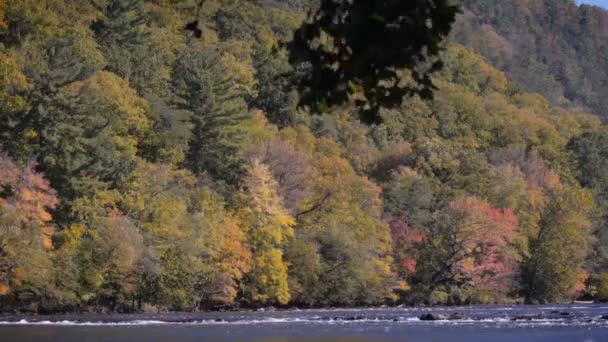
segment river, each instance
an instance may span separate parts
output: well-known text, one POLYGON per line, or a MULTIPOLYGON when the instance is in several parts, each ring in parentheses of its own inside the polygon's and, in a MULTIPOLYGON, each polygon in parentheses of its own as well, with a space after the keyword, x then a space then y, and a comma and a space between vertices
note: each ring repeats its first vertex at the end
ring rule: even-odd
POLYGON ((178 314, 104 315, 0 316, 0 341, 125 341, 129 342, 150 341, 260 341, 283 342, 379 342, 384 341, 421 342, 475 342, 479 341, 554 342, 608 342, 608 304, 602 305, 514 306, 486 306, 446 307, 301 310, 178 314), (421 316, 429 313, 440 319, 432 321, 420 320, 421 316))

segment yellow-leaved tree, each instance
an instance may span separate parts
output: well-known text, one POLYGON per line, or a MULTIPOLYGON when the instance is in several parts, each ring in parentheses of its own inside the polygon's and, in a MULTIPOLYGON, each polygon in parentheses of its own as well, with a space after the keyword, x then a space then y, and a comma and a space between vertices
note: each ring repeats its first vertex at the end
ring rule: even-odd
POLYGON ((275 303, 286 304, 290 299, 287 275, 288 268, 283 258, 283 247, 294 234, 293 228, 295 221, 285 208, 283 204, 283 200, 278 193, 278 185, 267 166, 255 158, 249 167, 244 182, 245 188, 240 194, 240 209, 237 215, 241 222, 241 226, 247 234, 253 257, 252 271, 246 276, 243 289, 246 300, 261 303, 275 303))
POLYGON ((6 29, 7 25, 5 21, 5 9, 6 5, 5 0, 0 0, 0 30, 2 30, 6 29))

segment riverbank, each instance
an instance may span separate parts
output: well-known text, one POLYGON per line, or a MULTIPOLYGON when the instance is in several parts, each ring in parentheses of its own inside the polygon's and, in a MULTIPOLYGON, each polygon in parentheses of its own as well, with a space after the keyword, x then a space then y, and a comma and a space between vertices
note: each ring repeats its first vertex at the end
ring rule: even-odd
MULTIPOLYGON (((283 312, 313 310, 390 310, 431 308, 486 307, 515 307, 519 306, 523 307, 539 305, 538 303, 534 304, 526 303, 518 300, 514 300, 509 302, 489 304, 472 303, 460 305, 431 305, 422 303, 418 304, 409 304, 353 306, 318 306, 316 307, 295 305, 291 306, 271 306, 249 305, 228 305, 200 308, 195 310, 181 311, 176 311, 145 304, 139 309, 116 310, 105 306, 60 307, 56 306, 54 310, 46 308, 41 309, 37 307, 27 307, 10 310, 0 311, 0 317, 15 316, 32 316, 77 315, 158 315, 214 313, 231 312, 235 313, 244 312, 283 312)), ((604 304, 608 307, 608 303, 579 300, 565 303, 549 303, 541 305, 556 306, 575 306, 600 305, 604 304)))
POLYGON ((576 322, 608 321, 608 303, 584 304, 571 303, 554 305, 479 305, 457 306, 401 306, 389 307, 385 306, 361 308, 325 308, 321 309, 273 308, 248 309, 228 311, 182 312, 148 313, 115 313, 111 314, 97 313, 31 314, 0 314, 0 324, 59 324, 63 323, 76 325, 81 324, 98 325, 124 323, 140 324, 144 322, 154 322, 172 324, 221 324, 240 324, 250 322, 295 321, 318 322, 341 322, 374 321, 398 322, 407 321, 429 322, 436 321, 465 322, 488 321, 495 320, 505 322, 563 321, 576 322))

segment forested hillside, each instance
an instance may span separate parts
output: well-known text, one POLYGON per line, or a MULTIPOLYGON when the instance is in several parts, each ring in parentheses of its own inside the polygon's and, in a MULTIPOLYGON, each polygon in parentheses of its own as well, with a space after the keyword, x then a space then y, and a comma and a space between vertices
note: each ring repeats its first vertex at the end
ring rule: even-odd
MULTIPOLYGON (((296 62, 288 44, 302 24, 313 1, 206 0, 200 8, 197 1, 157 0, 0 0, 0 311, 34 311, 113 310, 122 311, 194 310, 244 306, 343 306, 409 303, 445 304, 531 302, 559 302, 582 298, 608 301, 608 196, 608 131, 599 118, 572 104, 585 104, 599 114, 608 91, 592 83, 592 92, 574 96, 564 87, 554 91, 539 85, 552 72, 523 74, 513 48, 512 60, 488 54, 464 29, 463 20, 474 26, 494 17, 472 15, 516 1, 469 1, 452 34, 487 57, 454 42, 444 42, 442 70, 432 74, 433 94, 406 92, 393 106, 375 105, 375 120, 367 120, 360 99, 370 96, 367 88, 352 84, 342 101, 303 105, 301 80, 310 68, 296 62)), ((571 81, 596 82, 603 71, 589 59, 571 65, 578 71, 571 81)), ((605 45, 591 43, 585 53, 605 63, 605 45)), ((405 67, 394 72, 404 84, 416 83, 416 73, 405 67)), ((539 48, 527 56, 549 61, 556 56, 539 48)), ((519 23, 512 28, 537 33, 536 26, 519 23)), ((492 43, 512 44, 492 30, 492 43)), ((575 5, 570 1, 546 0, 542 3, 575 5)), ((572 7, 601 16, 606 12, 572 7)))
POLYGON ((585 106, 592 112, 601 116, 604 121, 608 118, 608 100, 606 96, 608 92, 608 12, 598 7, 587 5, 577 6, 573 0, 533 0, 529 1, 513 0, 506 1, 496 0, 464 0, 464 10, 453 30, 453 39, 483 55, 494 66, 506 72, 510 77, 527 90, 542 93, 553 105, 568 106, 585 106))

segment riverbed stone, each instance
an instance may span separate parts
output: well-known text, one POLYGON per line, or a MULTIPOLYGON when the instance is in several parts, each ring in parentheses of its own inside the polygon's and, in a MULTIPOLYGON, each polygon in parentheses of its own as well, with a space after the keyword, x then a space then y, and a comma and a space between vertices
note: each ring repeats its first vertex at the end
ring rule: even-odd
POLYGON ((514 317, 510 320, 514 321, 523 320, 529 321, 535 319, 540 319, 543 317, 541 313, 533 313, 531 314, 525 314, 514 317))
POLYGON ((447 320, 448 318, 448 316, 442 314, 426 313, 419 316, 419 319, 422 321, 428 321, 447 320))

